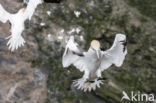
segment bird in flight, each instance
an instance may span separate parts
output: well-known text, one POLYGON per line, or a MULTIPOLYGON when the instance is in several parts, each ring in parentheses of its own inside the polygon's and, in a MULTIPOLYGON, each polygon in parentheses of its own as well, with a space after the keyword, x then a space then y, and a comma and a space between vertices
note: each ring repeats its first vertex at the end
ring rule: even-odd
POLYGON ((63 67, 67 67, 71 65, 72 64, 78 69, 82 72, 84 72, 84 73, 83 77, 77 80, 74 80, 73 84, 79 89, 83 90, 84 92, 88 90, 89 91, 94 90, 97 88, 95 87, 100 87, 100 84, 103 84, 102 80, 103 82, 102 72, 107 69, 113 64, 118 67, 122 66, 124 60, 127 53, 126 42, 126 36, 123 34, 116 34, 114 42, 111 48, 105 51, 100 50, 100 42, 96 40, 92 40, 90 46, 89 50, 87 52, 83 52, 79 49, 78 45, 74 40, 74 36, 71 36, 68 41, 63 55, 62 60, 63 67))
POLYGON ((24 8, 20 9, 17 13, 13 14, 9 13, 3 8, 1 4, 0 5, 0 21, 3 23, 7 23, 5 22, 9 21, 11 25, 11 35, 5 39, 9 39, 7 45, 11 51, 15 51, 13 50, 20 48, 18 47, 24 46, 25 41, 22 36, 22 33, 24 29, 25 28, 24 23, 27 19, 31 20, 31 16, 32 17, 35 10, 37 6, 38 5, 42 3, 42 0, 29 0, 29 1, 26 8, 24 8))

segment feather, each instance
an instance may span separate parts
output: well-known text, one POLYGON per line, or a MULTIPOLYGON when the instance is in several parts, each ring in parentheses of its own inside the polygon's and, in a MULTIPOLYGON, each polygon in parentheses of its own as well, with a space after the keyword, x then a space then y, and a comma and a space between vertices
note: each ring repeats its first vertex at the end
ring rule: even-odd
POLYGON ((0 3, 0 21, 4 23, 5 23, 9 20, 12 15, 13 14, 8 13, 2 6, 0 3))

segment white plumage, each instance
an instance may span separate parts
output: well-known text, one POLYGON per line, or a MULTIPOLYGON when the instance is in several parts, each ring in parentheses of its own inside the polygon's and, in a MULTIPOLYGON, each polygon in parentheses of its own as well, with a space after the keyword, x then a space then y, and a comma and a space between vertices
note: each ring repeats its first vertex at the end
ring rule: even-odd
POLYGON ((10 40, 8 41, 7 45, 8 45, 10 50, 13 51, 19 47, 23 46, 25 42, 25 41, 22 36, 23 35, 21 35, 25 27, 24 28, 24 23, 26 20, 27 19, 31 20, 31 18, 38 4, 42 3, 42 1, 40 0, 30 0, 26 8, 24 8, 20 9, 17 13, 13 14, 9 13, 3 8, 1 4, 0 5, 0 20, 1 22, 6 23, 8 20, 11 24, 11 35, 8 37, 6 38, 10 40))
POLYGON ((32 17, 35 11, 35 10, 39 4, 43 3, 43 0, 29 0, 29 3, 28 1, 27 7, 25 13, 25 17, 29 19, 30 21, 32 17))
POLYGON ((100 45, 99 41, 95 40, 92 41, 89 50, 86 52, 80 52, 80 50, 77 43, 75 43, 73 35, 72 38, 71 36, 66 46, 65 51, 63 55, 62 61, 63 67, 67 67, 72 64, 78 69, 82 72, 84 72, 84 73, 83 77, 79 79, 74 81, 73 84, 79 88, 77 89, 81 89, 85 91, 89 90, 90 92, 92 89, 95 90, 97 85, 99 88, 103 81, 101 73, 108 68, 113 64, 115 64, 115 66, 120 67, 123 63, 124 60, 127 53, 126 42, 126 36, 122 34, 116 34, 116 36, 113 44, 111 48, 105 51, 101 51, 100 49, 100 45))

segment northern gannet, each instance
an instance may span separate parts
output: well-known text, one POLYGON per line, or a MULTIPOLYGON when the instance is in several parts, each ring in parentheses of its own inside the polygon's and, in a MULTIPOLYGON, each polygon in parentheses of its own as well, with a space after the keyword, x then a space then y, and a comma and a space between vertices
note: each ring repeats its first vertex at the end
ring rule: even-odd
POLYGON ((3 8, 1 4, 0 5, 0 21, 4 23, 7 23, 5 22, 9 21, 11 25, 11 31, 10 29, 11 35, 5 39, 9 39, 8 43, 6 44, 8 45, 10 50, 13 51, 19 47, 23 46, 25 42, 25 41, 22 36, 23 35, 21 35, 24 29, 25 28, 24 23, 27 19, 31 20, 31 18, 34 12, 36 7, 37 7, 37 5, 42 3, 42 1, 40 0, 29 0, 27 7, 25 8, 20 9, 17 13, 13 14, 9 13, 3 8))
POLYGON ((63 55, 62 60, 63 67, 67 67, 72 64, 78 69, 82 72, 84 72, 84 73, 83 77, 73 82, 74 86, 78 87, 78 89, 81 89, 85 91, 91 91, 92 89, 95 90, 97 85, 97 87, 100 87, 100 84, 104 84, 102 83, 103 79, 101 73, 105 70, 107 69, 113 64, 118 67, 120 67, 123 63, 124 60, 127 53, 126 42, 126 36, 123 34, 116 34, 116 36, 113 44, 111 48, 105 51, 101 51, 100 49, 100 45, 99 41, 95 40, 92 40, 89 50, 86 52, 81 52, 79 48, 78 49, 78 44, 74 41, 74 37, 72 35, 66 45, 65 50, 63 55))

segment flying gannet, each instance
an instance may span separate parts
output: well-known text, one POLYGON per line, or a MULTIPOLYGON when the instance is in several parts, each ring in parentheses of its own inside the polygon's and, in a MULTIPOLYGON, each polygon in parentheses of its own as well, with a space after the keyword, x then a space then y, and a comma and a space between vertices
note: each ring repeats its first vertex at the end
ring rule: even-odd
POLYGON ((22 33, 24 29, 25 28, 24 23, 27 19, 31 20, 31 18, 34 12, 36 7, 37 7, 37 5, 42 3, 42 0, 29 0, 27 7, 25 8, 20 9, 17 13, 13 14, 9 13, 3 8, 1 4, 0 5, 0 21, 4 23, 7 23, 5 22, 9 21, 11 25, 11 31, 10 29, 11 35, 5 39, 9 39, 8 44, 7 42, 7 46, 9 46, 9 48, 12 52, 13 51, 19 47, 23 46, 25 42, 25 41, 22 36, 22 33))
POLYGON ((105 51, 101 51, 100 49, 100 45, 99 41, 95 40, 92 40, 91 43, 89 50, 86 52, 81 52, 79 48, 78 49, 78 44, 74 41, 74 37, 72 35, 66 45, 65 50, 63 55, 62 60, 63 67, 67 67, 72 64, 78 69, 82 72, 84 72, 84 73, 83 77, 73 82, 74 86, 79 87, 77 88, 85 91, 89 90, 87 91, 95 90, 97 85, 97 87, 100 87, 100 84, 104 84, 102 83, 103 79, 101 73, 105 70, 107 69, 113 64, 118 67, 120 67, 123 63, 124 60, 127 53, 126 42, 126 36, 123 34, 116 34, 116 36, 113 44, 111 48, 105 51))

